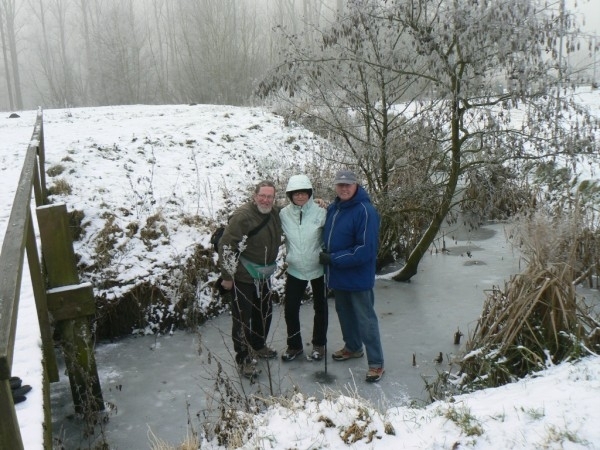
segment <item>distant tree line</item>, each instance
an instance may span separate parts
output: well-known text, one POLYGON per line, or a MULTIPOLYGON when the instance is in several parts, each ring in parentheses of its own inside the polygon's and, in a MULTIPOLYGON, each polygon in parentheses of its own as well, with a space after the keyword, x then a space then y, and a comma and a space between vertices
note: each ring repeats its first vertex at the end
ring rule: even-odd
MULTIPOLYGON (((547 198, 580 196, 588 202, 580 208, 597 207, 600 183, 578 180, 577 163, 598 164, 597 121, 568 97, 577 74, 568 58, 584 44, 575 21, 563 3, 540 0, 101 0, 0 0, 4 77, 4 107, 62 107, 146 103, 206 103, 244 105, 261 96, 289 122, 296 121, 327 138, 331 145, 321 156, 330 171, 343 166, 358 170, 382 215, 380 264, 404 259, 404 266, 394 279, 405 282, 416 274, 420 260, 434 246, 443 251, 445 243, 439 232, 465 216, 473 227, 487 219, 504 219, 545 203, 547 198)), ((590 57, 597 49, 586 44, 590 57)))
POLYGON ((67 107, 146 103, 154 104, 179 103, 248 104, 256 84, 277 60, 280 44, 272 29, 282 26, 294 34, 303 31, 308 23, 318 25, 334 17, 343 7, 344 0, 78 0, 0 0, 0 44, 4 53, 0 65, 0 109, 11 110, 37 107, 67 107))

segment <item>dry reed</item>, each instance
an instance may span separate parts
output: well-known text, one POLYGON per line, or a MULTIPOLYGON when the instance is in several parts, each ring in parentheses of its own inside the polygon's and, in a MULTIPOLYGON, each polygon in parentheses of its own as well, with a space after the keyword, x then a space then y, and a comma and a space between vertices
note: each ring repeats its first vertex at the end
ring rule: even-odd
POLYGON ((576 282, 582 275, 580 238, 582 234, 571 219, 558 223, 556 218, 548 219, 533 218, 518 232, 524 255, 528 261, 527 268, 521 273, 511 278, 503 290, 495 288, 489 292, 475 330, 467 343, 467 353, 460 365, 461 384, 466 390, 499 386, 563 361, 574 360, 586 355, 600 353, 600 323, 576 292, 576 282))

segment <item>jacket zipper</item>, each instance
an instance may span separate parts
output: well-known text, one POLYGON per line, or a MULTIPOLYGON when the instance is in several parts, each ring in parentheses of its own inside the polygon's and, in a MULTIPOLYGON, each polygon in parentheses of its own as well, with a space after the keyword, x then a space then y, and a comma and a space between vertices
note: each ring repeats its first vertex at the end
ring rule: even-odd
POLYGON ((332 223, 330 233, 328 237, 327 246, 326 250, 328 251, 326 252, 330 252, 330 245, 331 237, 333 233, 334 228, 336 219, 339 212, 339 208, 337 208, 335 213, 332 219, 332 223))

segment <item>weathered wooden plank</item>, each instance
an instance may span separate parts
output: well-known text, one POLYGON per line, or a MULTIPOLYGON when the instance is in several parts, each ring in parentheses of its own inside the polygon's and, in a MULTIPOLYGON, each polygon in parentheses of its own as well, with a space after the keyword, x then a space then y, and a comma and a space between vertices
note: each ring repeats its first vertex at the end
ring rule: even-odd
MULTIPOLYGON (((75 293, 79 289, 70 287, 79 285, 79 280, 69 227, 67 210, 64 203, 36 208, 48 285, 47 300, 49 309, 58 314, 71 314, 79 309, 89 311, 91 316, 95 313, 88 300, 93 297, 93 292, 89 292, 92 286, 80 287, 79 291, 87 289, 86 298, 78 304, 75 293)), ((104 409, 104 405, 96 365, 89 317, 77 317, 56 321, 59 330, 76 413, 87 414, 104 409)))
POLYGON ((76 261, 72 243, 72 238, 69 232, 68 216, 65 204, 54 204, 36 208, 41 241, 42 254, 45 262, 45 268, 50 288, 78 284, 79 280, 76 265, 76 261))
POLYGON ((88 318, 79 318, 57 322, 60 333, 65 360, 75 411, 86 416, 104 409, 104 405, 101 387, 99 381, 93 348, 91 344, 92 340, 90 329, 90 323, 88 318))
POLYGON ((0 255, 0 380, 10 379, 13 356, 20 291, 21 279, 25 249, 27 224, 30 216, 30 205, 32 189, 32 179, 34 172, 34 165, 36 161, 36 147, 28 146, 23 167, 17 188, 0 255))
POLYGON ((23 449, 23 444, 17 419, 11 390, 9 380, 0 380, 0 449, 21 450, 23 449))
POLYGON ((52 329, 50 323, 45 288, 45 281, 43 277, 40 262, 31 216, 30 216, 28 225, 26 249, 27 253, 27 257, 35 302, 42 343, 42 350, 45 363, 50 381, 55 382, 59 381, 58 367, 54 350, 54 346, 52 329))
POLYGON ((38 153, 39 177, 41 192, 41 196, 40 201, 36 204, 39 206, 47 202, 47 190, 45 168, 45 143, 44 134, 43 113, 41 108, 38 108, 37 118, 32 138, 32 142, 36 138, 38 142, 38 148, 37 146, 38 153))
MULTIPOLYGON (((39 170, 37 155, 40 150, 43 156, 43 134, 41 107, 38 111, 36 127, 26 153, 22 170, 18 183, 0 255, 0 449, 23 450, 23 444, 9 381, 11 375, 20 293, 25 248, 35 244, 30 208, 32 188, 34 181, 39 183, 39 170)), ((35 198, 45 198, 45 186, 39 188, 35 198)), ((45 434, 45 443, 51 444, 52 439, 51 432, 45 434)), ((46 426, 51 430, 50 418, 48 414, 46 426)), ((35 262, 40 270, 39 261, 36 256, 35 262)), ((45 398, 49 407, 49 397, 45 398)))
POLYGON ((93 286, 89 283, 83 283, 78 285, 66 286, 50 289, 46 292, 48 308, 55 320, 58 321, 87 316, 93 316, 96 311, 95 302, 93 294, 93 286))
POLYGON ((45 359, 42 360, 43 368, 42 392, 43 398, 44 421, 43 425, 43 449, 53 449, 52 418, 51 407, 50 384, 48 370, 45 359))

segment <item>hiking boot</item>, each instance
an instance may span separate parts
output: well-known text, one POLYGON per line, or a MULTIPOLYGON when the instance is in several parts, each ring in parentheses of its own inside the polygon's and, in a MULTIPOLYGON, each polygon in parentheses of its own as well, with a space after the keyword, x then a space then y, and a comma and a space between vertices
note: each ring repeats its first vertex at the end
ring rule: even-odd
POLYGON ((363 350, 361 349, 355 352, 350 351, 345 347, 340 350, 337 351, 332 354, 332 358, 337 361, 344 361, 353 358, 361 358, 364 354, 363 350))
POLYGON ((247 378, 252 379, 256 377, 259 373, 256 368, 256 361, 248 358, 243 362, 238 365, 238 369, 241 375, 247 378))
POLYGON ((317 361, 322 360, 325 355, 325 346, 321 346, 313 345, 313 349, 310 356, 312 360, 316 360, 317 361))
POLYGON ((277 356, 277 352, 270 348, 266 346, 265 346, 259 350, 255 350, 254 353, 257 356, 261 358, 267 359, 271 359, 276 357, 277 356))
POLYGON ((379 381, 382 377, 385 371, 383 367, 378 368, 370 367, 367 373, 366 378, 366 382, 375 382, 379 381))
POLYGON ((281 359, 286 362, 294 360, 295 358, 303 353, 303 349, 302 348, 298 349, 293 349, 289 347, 288 347, 286 351, 281 355, 281 359))

